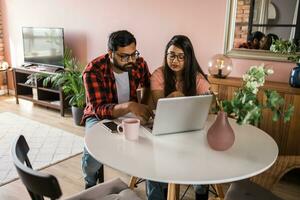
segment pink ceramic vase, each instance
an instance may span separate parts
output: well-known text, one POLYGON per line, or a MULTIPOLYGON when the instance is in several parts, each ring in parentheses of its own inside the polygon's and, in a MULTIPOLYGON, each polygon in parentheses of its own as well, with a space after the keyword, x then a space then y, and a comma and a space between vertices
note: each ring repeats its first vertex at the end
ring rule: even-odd
POLYGON ((228 149, 233 145, 235 138, 234 132, 230 125, 228 121, 227 113, 220 111, 217 116, 216 120, 215 121, 208 130, 207 135, 207 139, 208 143, 212 149, 219 151, 224 151, 228 149))

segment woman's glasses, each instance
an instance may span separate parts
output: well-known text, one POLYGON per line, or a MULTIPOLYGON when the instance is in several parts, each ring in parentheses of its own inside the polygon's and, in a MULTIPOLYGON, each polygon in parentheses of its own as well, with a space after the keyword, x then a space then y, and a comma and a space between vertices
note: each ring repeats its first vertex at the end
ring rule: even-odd
POLYGON ((175 55, 177 54, 171 53, 167 53, 167 59, 173 62, 175 59, 176 57, 179 62, 183 62, 185 57, 186 56, 182 53, 175 55))
POLYGON ((139 57, 140 53, 136 50, 134 53, 130 54, 121 54, 115 53, 121 58, 119 59, 123 62, 129 62, 130 58, 133 60, 135 60, 139 57))

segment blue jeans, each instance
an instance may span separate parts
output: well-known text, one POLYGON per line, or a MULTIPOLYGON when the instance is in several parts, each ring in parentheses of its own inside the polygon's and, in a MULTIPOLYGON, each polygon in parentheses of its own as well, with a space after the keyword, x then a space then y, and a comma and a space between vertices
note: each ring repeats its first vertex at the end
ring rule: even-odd
MULTIPOLYGON (((166 183, 157 182, 148 180, 146 180, 146 184, 147 190, 146 189, 148 200, 165 200, 165 193, 167 192, 168 184, 166 183)), ((194 185, 194 189, 196 193, 201 194, 205 194, 209 188, 208 189, 208 185, 194 185)))
MULTIPOLYGON (((84 177, 85 183, 90 186, 96 185, 97 183, 98 175, 98 171, 101 167, 102 165, 103 164, 99 162, 90 155, 86 149, 85 147, 83 153, 82 161, 81 163, 84 177)), ((100 121, 98 119, 94 117, 91 117, 86 119, 86 124, 85 122, 86 129, 88 129, 90 128, 98 122, 100 121)))

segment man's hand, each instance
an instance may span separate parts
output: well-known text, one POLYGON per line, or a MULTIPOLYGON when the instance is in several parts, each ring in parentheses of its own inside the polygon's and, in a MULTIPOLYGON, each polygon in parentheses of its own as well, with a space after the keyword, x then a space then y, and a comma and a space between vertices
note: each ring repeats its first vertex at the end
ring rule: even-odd
POLYGON ((142 125, 146 124, 148 121, 150 117, 154 117, 154 114, 152 110, 149 106, 142 104, 141 104, 134 102, 130 102, 129 107, 130 112, 136 115, 140 120, 142 125))
POLYGON ((182 97, 185 95, 181 92, 179 91, 175 91, 171 93, 166 97, 182 97))

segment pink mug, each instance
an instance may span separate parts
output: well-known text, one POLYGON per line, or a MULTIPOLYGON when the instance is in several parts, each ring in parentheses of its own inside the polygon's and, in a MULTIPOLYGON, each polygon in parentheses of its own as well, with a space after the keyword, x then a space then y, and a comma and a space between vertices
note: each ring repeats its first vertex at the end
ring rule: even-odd
POLYGON ((118 125, 117 130, 120 133, 124 134, 125 138, 125 139, 130 140, 138 140, 139 134, 140 120, 135 118, 126 118, 128 119, 123 119, 121 124, 118 125), (122 131, 120 130, 121 126, 123 130, 122 131))

